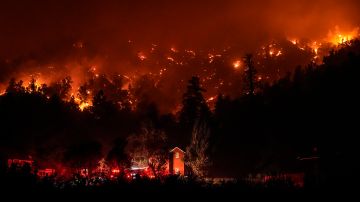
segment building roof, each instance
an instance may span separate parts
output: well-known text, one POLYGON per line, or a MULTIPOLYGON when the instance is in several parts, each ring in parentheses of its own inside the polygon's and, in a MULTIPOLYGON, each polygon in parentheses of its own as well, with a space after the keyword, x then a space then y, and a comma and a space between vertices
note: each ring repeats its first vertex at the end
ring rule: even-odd
POLYGON ((178 147, 176 147, 171 150, 169 151, 172 152, 177 149, 184 153, 186 152, 184 151, 178 147))

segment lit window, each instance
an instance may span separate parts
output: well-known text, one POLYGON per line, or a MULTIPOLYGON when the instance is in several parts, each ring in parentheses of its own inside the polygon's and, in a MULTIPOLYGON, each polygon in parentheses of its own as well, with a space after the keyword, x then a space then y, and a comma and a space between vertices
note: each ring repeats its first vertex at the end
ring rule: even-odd
POLYGON ((178 158, 176 159, 180 158, 179 152, 176 152, 175 154, 175 158, 178 158))

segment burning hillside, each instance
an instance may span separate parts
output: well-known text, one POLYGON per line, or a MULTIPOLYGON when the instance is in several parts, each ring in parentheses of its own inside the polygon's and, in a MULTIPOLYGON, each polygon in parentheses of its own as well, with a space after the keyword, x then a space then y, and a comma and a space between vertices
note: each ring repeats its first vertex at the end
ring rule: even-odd
MULTIPOLYGON (((14 72, 7 72, 6 77, 2 76, 2 88, 0 92, 4 92, 10 78, 15 78, 28 91, 41 91, 49 97, 56 92, 66 101, 74 100, 79 106, 82 111, 92 105, 92 98, 102 89, 106 97, 116 103, 120 109, 129 106, 134 109, 138 104, 140 100, 146 100, 157 104, 163 113, 176 111, 179 105, 179 101, 183 93, 186 82, 192 75, 200 76, 202 85, 207 91, 205 95, 209 105, 213 105, 214 99, 219 93, 235 96, 242 94, 244 64, 243 57, 246 53, 238 48, 230 46, 220 49, 200 50, 179 48, 175 47, 165 48, 152 43, 147 49, 136 49, 136 42, 127 41, 130 53, 123 65, 130 67, 116 73, 116 68, 108 71, 109 59, 97 56, 89 57, 86 43, 80 42, 73 43, 69 48, 72 54, 70 58, 65 58, 58 63, 55 59, 44 63, 34 58, 28 58, 24 61, 10 60, 4 61, 2 66, 5 70, 18 69, 14 72), (67 92, 57 92, 64 86, 67 92)), ((328 55, 330 51, 341 47, 359 36, 358 27, 349 32, 341 32, 338 26, 333 31, 329 31, 325 38, 318 40, 310 40, 294 38, 272 40, 271 42, 257 48, 254 53, 255 66, 258 72, 257 81, 264 83, 271 83, 283 77, 288 73, 293 71, 298 65, 305 67, 311 63, 321 64, 324 56, 328 55)))

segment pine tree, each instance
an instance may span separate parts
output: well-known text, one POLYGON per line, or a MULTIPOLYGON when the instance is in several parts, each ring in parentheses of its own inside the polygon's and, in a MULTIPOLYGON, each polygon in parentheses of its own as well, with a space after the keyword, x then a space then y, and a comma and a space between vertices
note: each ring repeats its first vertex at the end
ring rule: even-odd
POLYGON ((256 80, 256 76, 257 72, 254 65, 253 57, 251 54, 247 54, 244 58, 244 61, 246 65, 244 77, 245 83, 244 81, 245 87, 245 94, 248 95, 252 96, 255 94, 255 90, 257 85, 256 80))
POLYGON ((180 124, 186 128, 193 128, 194 125, 196 120, 202 116, 209 115, 210 111, 207 105, 202 93, 207 91, 201 87, 200 82, 198 77, 192 77, 192 78, 189 82, 187 88, 187 90, 183 96, 182 106, 183 104, 183 106, 180 112, 180 124))

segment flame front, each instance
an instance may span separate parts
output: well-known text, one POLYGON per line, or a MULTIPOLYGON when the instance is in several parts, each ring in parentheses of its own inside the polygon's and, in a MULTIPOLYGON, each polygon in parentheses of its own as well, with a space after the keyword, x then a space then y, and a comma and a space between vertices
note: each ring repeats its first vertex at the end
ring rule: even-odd
MULTIPOLYGON (((239 91, 236 86, 241 78, 243 63, 242 58, 245 52, 240 53, 230 46, 220 49, 196 50, 171 47, 163 49, 158 45, 152 44, 150 50, 136 50, 132 56, 136 61, 124 63, 125 66, 129 66, 128 71, 121 74, 116 74, 121 80, 121 86, 116 87, 120 91, 128 92, 129 104, 133 110, 141 98, 143 92, 136 88, 144 88, 159 92, 153 94, 159 98, 152 97, 152 101, 166 105, 160 97, 172 97, 168 100, 180 100, 187 80, 191 75, 198 75, 201 79, 204 88, 209 89, 205 99, 210 103, 215 99, 214 95, 220 92, 232 95, 239 91), (150 81, 154 84, 141 83, 144 78, 150 81), (170 86, 176 86, 175 92, 170 86), (159 50, 167 50, 160 54, 159 50)), ((114 85, 114 81, 105 69, 106 61, 97 59, 81 58, 81 62, 69 61, 58 64, 54 62, 45 65, 45 70, 39 68, 35 71, 24 72, 12 75, 18 80, 22 80, 26 91, 30 94, 33 89, 37 90, 57 84, 62 80, 61 76, 71 76, 71 82, 70 95, 63 100, 70 101, 72 96, 81 111, 88 109, 93 105, 92 100, 98 90, 114 85), (63 67, 72 70, 65 73, 60 73, 63 67), (32 79, 36 79, 33 88, 29 87, 32 79)), ((310 55, 309 60, 301 64, 306 65, 310 62, 321 63, 323 57, 327 55, 330 50, 346 44, 359 36, 358 27, 349 32, 342 31, 337 26, 334 31, 329 31, 327 37, 314 40, 302 40, 298 37, 288 37, 288 44, 284 45, 275 40, 262 46, 255 53, 255 64, 259 72, 258 81, 271 82, 281 77, 281 67, 286 65, 281 63, 286 61, 289 56, 289 46, 306 55, 310 55)), ((172 103, 167 105, 166 112, 173 112, 179 103, 172 103)), ((1 83, 0 95, 5 95, 6 83, 1 83)), ((86 49, 83 42, 79 43, 74 43, 76 48, 86 49)), ((124 103, 116 102, 119 107, 123 107, 124 103)), ((105 96, 113 97, 113 92, 105 96)), ((129 45, 135 44, 133 40, 129 45)), ((50 94, 45 96, 50 98, 50 94)))

